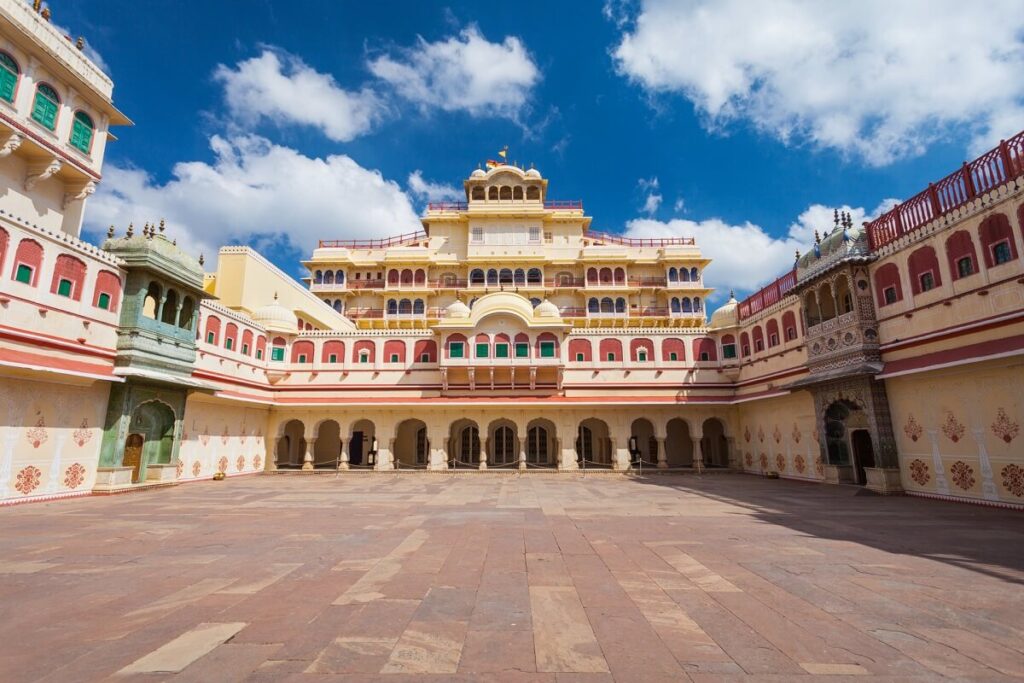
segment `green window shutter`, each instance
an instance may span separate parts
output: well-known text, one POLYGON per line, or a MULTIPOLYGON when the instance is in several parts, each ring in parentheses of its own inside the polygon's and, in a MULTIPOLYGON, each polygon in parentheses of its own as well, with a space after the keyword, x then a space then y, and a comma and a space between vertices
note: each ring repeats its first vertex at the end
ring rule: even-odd
POLYGON ((299 354, 298 359, 298 363, 303 364, 307 362, 307 356, 304 354, 299 354))
POLYGON ((337 355, 335 354, 330 354, 328 358, 328 362, 332 364, 337 363, 337 355))
POLYGON ((528 343, 521 342, 515 344, 515 356, 518 358, 523 358, 528 357, 529 353, 529 347, 528 343))
POLYGON ((509 348, 507 344, 497 344, 495 347, 495 357, 500 358, 509 358, 509 348))
POLYGON ((284 361, 284 348, 280 347, 272 348, 271 361, 284 361))
POLYGON ((458 342, 450 343, 450 357, 455 358, 464 358, 464 347, 462 343, 458 342))
POLYGON ((258 360, 262 360, 263 356, 263 351, 259 349, 257 349, 256 353, 256 357, 258 360))
POLYGON ((13 102, 14 94, 17 81, 17 75, 5 68, 0 68, 0 98, 9 102, 13 102))
POLYGON ((242 351, 243 355, 249 355, 249 349, 248 345, 243 343, 242 347, 242 351))
POLYGON ((215 335, 216 334, 212 331, 211 331, 207 333, 207 343, 212 344, 214 343, 215 335))
POLYGON ((110 295, 106 293, 101 293, 98 298, 98 302, 97 303, 98 307, 105 310, 109 310, 110 306, 110 295))
POLYGON ((56 93, 51 89, 44 85, 40 85, 37 89, 32 112, 32 118, 50 130, 54 130, 58 109, 58 104, 56 98, 56 93))
POLYGON ((555 355, 555 347, 554 342, 549 341, 541 342, 541 358, 553 358, 555 355))
POLYGON ((93 134, 93 127, 80 117, 84 115, 82 115, 80 111, 76 116, 73 125, 71 137, 70 141, 72 146, 87 154, 89 153, 93 134))
POLYGON ((489 345, 486 343, 477 343, 476 348, 476 357, 481 358, 487 358, 489 354, 489 345))
POLYGON ((229 338, 225 340, 225 347, 227 350, 231 350, 233 346, 233 339, 229 338))
POLYGON ((19 264, 16 273, 16 281, 27 284, 32 284, 33 271, 32 267, 24 264, 19 264))
POLYGON ((71 296, 73 286, 71 281, 63 278, 59 281, 58 286, 57 293, 62 296, 69 297, 71 296))

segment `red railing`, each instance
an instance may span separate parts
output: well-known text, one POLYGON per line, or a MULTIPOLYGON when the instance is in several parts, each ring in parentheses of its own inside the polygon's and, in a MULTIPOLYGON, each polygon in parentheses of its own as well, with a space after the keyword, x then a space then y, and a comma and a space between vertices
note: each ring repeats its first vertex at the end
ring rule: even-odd
MULTIPOLYGON (((555 210, 583 211, 583 204, 582 200, 547 200, 543 202, 544 209, 555 210)), ((464 211, 468 210, 468 202, 429 202, 427 206, 427 212, 440 211, 464 211)), ((513 200, 497 200, 500 202, 512 202, 513 200)), ((520 202, 524 200, 515 200, 513 201, 520 202)))
POLYGON ((544 203, 544 208, 554 210, 574 210, 583 211, 583 204, 582 200, 546 200, 544 203))
POLYGON ((779 301, 796 283, 796 268, 786 273, 770 284, 743 300, 738 307, 738 317, 742 320, 761 311, 779 301))
POLYGON ((603 232, 588 231, 584 234, 584 238, 587 238, 624 246, 637 247, 659 247, 675 245, 696 245, 695 238, 688 237, 644 239, 633 238, 629 238, 619 235, 603 232))
POLYGON ((349 279, 346 286, 350 289, 383 289, 385 286, 385 279, 363 280, 359 280, 349 279))
POLYGON ((386 238, 371 240, 319 240, 319 248, 334 248, 377 249, 400 245, 427 239, 427 234, 423 231, 419 231, 386 238))
POLYGON ((971 162, 965 162, 960 169, 935 183, 929 184, 928 188, 900 204, 866 225, 870 247, 873 251, 886 245, 965 204, 978 196, 1024 174, 1024 130, 971 162))

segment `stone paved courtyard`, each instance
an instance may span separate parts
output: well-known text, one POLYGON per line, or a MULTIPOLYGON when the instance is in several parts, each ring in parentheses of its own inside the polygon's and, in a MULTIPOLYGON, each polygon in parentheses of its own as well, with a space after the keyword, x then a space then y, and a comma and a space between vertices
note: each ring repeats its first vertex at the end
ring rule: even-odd
POLYGON ((744 681, 841 680, 870 675, 886 680, 1008 680, 1024 676, 1024 514, 906 497, 883 498, 848 488, 720 474, 634 478, 614 476, 257 476, 105 498, 89 498, 0 509, 0 680, 348 681, 744 681))

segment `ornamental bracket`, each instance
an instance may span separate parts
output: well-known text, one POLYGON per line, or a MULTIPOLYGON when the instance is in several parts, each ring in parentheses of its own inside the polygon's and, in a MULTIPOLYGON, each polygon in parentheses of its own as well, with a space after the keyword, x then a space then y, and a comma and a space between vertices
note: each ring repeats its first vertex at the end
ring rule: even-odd
POLYGON ((6 157, 10 155, 19 148, 24 140, 24 137, 20 133, 12 132, 3 143, 0 147, 0 158, 6 157))
POLYGON ((64 208, 66 209, 74 202, 84 200, 93 194, 96 189, 96 183, 91 180, 74 184, 69 186, 69 192, 65 193, 64 198, 64 208))
POLYGON ((27 168, 25 183, 25 190, 29 191, 33 190, 37 183, 47 179, 59 172, 62 167, 62 161, 54 157, 41 161, 30 163, 27 168))

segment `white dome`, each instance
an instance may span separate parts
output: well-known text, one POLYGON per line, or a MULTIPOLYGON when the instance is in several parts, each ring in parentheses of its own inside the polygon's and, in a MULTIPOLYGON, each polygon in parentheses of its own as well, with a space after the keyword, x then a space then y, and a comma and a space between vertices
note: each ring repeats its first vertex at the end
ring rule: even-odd
POLYGON ((537 179, 541 178, 541 174, 537 169, 531 168, 526 172, 525 176, 529 178, 537 178, 537 179))
POLYGON ((270 304, 256 309, 252 315, 253 320, 263 325, 267 330, 272 331, 291 333, 297 332, 298 322, 296 315, 278 302, 277 294, 275 292, 274 301, 270 304))
POLYGON ((720 329, 734 327, 738 325, 738 302, 731 291, 729 300, 715 311, 711 317, 709 327, 713 329, 720 329))
POLYGON ((537 305, 534 310, 536 316, 548 318, 551 317, 556 318, 560 315, 557 307, 548 300, 545 300, 537 305))
POLYGON ((446 307, 447 317, 460 319, 469 317, 470 313, 469 307, 461 301, 457 300, 446 307))
POLYGON ((486 173, 482 169, 478 168, 471 173, 471 178, 482 178, 486 177, 486 173))

